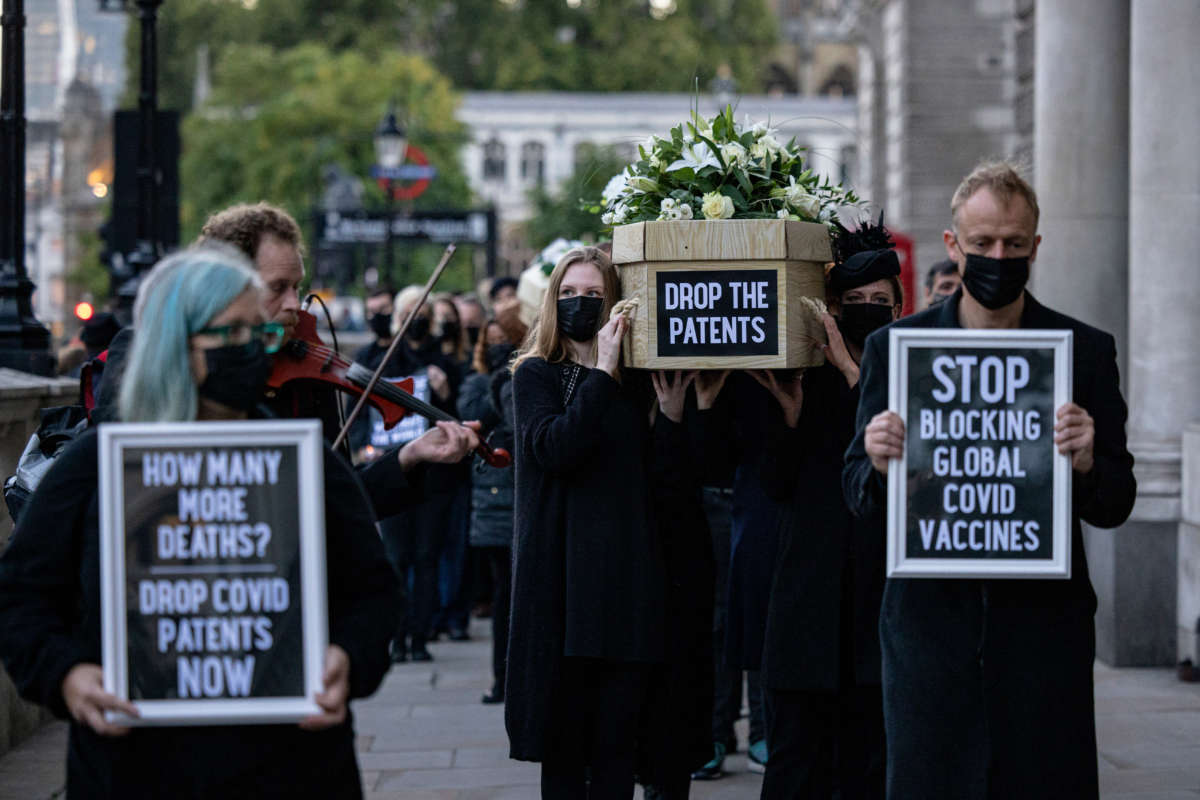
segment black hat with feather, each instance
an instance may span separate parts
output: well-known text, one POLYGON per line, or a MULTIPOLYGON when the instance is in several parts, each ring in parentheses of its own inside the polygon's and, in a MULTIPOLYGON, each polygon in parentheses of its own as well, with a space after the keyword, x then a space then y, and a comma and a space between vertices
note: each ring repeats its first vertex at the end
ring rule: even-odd
POLYGON ((828 274, 830 291, 836 294, 900 274, 900 266, 893 239, 883 224, 883 212, 881 209, 878 222, 873 224, 868 220, 859 224, 856 230, 851 230, 835 219, 833 225, 832 247, 834 266, 828 274))

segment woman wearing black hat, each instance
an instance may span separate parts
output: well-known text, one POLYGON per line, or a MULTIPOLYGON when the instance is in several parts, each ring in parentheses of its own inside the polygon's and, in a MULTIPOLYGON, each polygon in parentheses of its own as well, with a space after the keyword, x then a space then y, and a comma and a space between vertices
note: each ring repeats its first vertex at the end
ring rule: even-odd
POLYGON ((838 264, 828 273, 830 314, 821 315, 830 341, 824 348, 827 363, 785 383, 769 372, 754 375, 778 401, 783 413, 773 421, 762 463, 761 478, 767 493, 780 503, 779 543, 768 611, 762 677, 767 699, 769 753, 761 798, 830 798, 836 789, 843 800, 884 797, 884 736, 877 623, 884 578, 884 557, 878 519, 857 519, 847 509, 840 490, 843 453, 853 437, 858 395, 858 366, 866 335, 898 318, 901 305, 898 258, 890 248, 857 253, 838 264))

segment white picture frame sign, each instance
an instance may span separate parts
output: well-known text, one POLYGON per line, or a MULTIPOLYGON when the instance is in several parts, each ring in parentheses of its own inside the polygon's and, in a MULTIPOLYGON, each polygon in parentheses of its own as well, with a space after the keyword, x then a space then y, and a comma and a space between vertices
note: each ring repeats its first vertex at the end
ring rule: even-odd
POLYGON ((889 578, 1025 578, 1068 579, 1071 574, 1071 458, 1058 452, 1053 440, 1056 410, 1072 398, 1072 332, 1067 330, 989 330, 892 328, 889 332, 889 407, 906 422, 904 457, 890 460, 887 479, 887 574, 889 578))
POLYGON ((222 422, 104 424, 99 431, 102 662, 105 690, 134 704, 140 717, 106 711, 109 720, 127 726, 290 723, 321 712, 313 697, 323 690, 322 673, 328 640, 325 558, 323 446, 317 420, 255 420, 222 422))

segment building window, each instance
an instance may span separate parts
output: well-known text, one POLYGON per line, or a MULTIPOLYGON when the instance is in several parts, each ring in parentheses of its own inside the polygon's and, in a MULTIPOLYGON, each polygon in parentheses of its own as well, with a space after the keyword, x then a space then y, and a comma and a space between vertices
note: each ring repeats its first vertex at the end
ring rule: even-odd
POLYGON ((520 173, 523 182, 541 185, 544 181, 545 173, 545 147, 542 143, 530 141, 523 144, 521 150, 520 173))
POLYGON ((483 180, 503 182, 505 178, 506 168, 506 158, 505 145, 494 137, 483 145, 483 180))

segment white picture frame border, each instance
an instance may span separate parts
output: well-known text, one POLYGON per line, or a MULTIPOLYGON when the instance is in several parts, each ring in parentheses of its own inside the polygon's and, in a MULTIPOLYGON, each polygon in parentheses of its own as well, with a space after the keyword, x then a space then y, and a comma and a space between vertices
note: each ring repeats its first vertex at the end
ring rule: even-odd
MULTIPOLYGON (((993 558, 933 558, 909 556, 906 551, 907 486, 907 437, 904 458, 890 460, 887 479, 887 577, 892 578, 938 578, 1067 579, 1071 578, 1071 512, 1072 472, 1070 456, 1054 452, 1053 471, 1053 558, 1041 560, 993 558)), ((913 348, 995 347, 999 349, 1052 348, 1054 353, 1053 417, 1046 423, 1053 428, 1055 410, 1071 400, 1073 372, 1073 331, 1036 329, 996 330, 938 328, 894 328, 889 329, 889 388, 888 407, 908 423, 908 351, 913 348)))
POLYGON ((300 568, 300 599, 302 618, 304 696, 289 697, 164 700, 131 700, 141 717, 109 711, 105 715, 110 722, 133 726, 262 724, 295 722, 322 711, 313 697, 324 690, 322 677, 328 633, 325 557, 324 456, 319 420, 254 420, 176 423, 108 423, 99 427, 102 669, 105 691, 129 701, 125 589, 124 450, 131 447, 197 448, 293 446, 297 447, 300 568))

